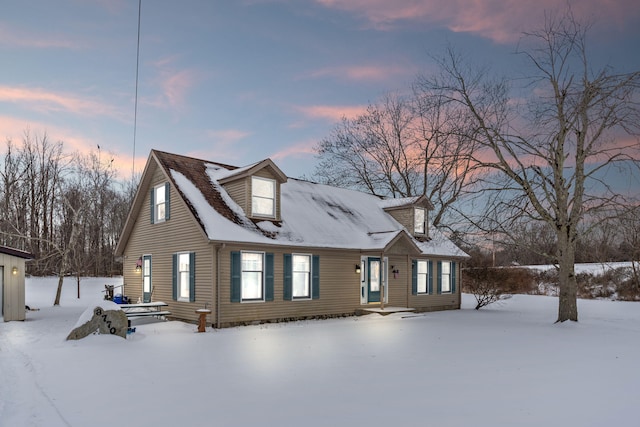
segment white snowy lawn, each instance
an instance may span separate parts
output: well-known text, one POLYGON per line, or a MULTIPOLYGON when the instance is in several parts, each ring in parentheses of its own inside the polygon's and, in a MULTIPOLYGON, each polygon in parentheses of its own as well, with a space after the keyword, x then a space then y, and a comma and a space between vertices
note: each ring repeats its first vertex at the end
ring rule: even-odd
POLYGON ((27 279, 26 303, 41 310, 29 312, 25 322, 0 323, 0 426, 250 426, 588 426, 627 426, 640 424, 640 303, 580 300, 579 309, 580 323, 555 324, 557 298, 537 296, 518 296, 476 312, 472 296, 463 295, 463 310, 422 314, 375 315, 330 320, 261 325, 195 333, 197 326, 176 321, 139 325, 135 334, 128 339, 97 334, 78 341, 64 341, 84 309, 101 300, 105 282, 118 284, 121 279, 84 279, 79 301, 74 281, 65 282, 61 307, 51 307, 55 293, 54 279, 27 279))

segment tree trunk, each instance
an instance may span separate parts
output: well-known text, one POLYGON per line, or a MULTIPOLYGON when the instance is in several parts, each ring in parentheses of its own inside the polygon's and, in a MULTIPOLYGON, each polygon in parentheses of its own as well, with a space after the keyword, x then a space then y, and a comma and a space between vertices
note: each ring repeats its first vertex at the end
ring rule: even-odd
POLYGON ((569 233, 560 231, 558 238, 558 253, 559 275, 559 303, 558 318, 556 322, 563 322, 567 320, 578 321, 577 302, 577 283, 575 273, 575 240, 566 235, 569 233))
POLYGON ((58 283, 55 300, 54 301, 54 306, 56 306, 60 305, 60 301, 62 288, 64 277, 64 275, 61 271, 58 277, 58 283))

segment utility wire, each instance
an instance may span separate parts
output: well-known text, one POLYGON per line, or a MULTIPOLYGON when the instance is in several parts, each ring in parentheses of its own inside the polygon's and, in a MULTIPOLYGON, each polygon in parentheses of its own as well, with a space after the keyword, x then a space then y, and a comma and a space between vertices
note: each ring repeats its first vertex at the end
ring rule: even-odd
POLYGON ((133 147, 132 166, 132 182, 135 175, 135 162, 136 144, 137 122, 138 91, 139 69, 140 43, 141 4, 142 0, 139 0, 138 17, 137 40, 136 70, 135 85, 134 117, 133 147))

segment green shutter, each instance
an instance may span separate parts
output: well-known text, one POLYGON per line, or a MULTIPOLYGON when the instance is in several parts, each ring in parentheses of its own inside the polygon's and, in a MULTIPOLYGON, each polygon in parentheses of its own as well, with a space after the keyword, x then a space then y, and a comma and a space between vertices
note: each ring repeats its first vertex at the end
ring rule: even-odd
POLYGON ((169 220, 170 218, 170 187, 169 182, 165 183, 165 220, 169 220))
POLYGON ((178 255, 173 253, 172 258, 172 296, 173 300, 177 300, 177 296, 178 294, 177 290, 178 278, 178 255))
POLYGON ((443 262, 439 261, 437 263, 437 294, 441 294, 442 290, 442 263, 443 262))
POLYGON ((283 288, 284 286, 283 295, 283 299, 286 301, 292 301, 292 254, 283 254, 283 288))
POLYGON ((451 262, 451 292, 454 293, 456 292, 456 264, 455 262, 451 262))
POLYGON ((428 275, 427 282, 428 290, 428 294, 432 295, 433 293, 433 261, 429 259, 428 264, 428 275))
POLYGON ((150 219, 152 225, 154 222, 154 198, 154 189, 152 188, 150 192, 150 219))
POLYGON ((312 299, 320 299, 320 278, 319 280, 320 273, 319 260, 319 256, 315 255, 312 258, 312 299))
POLYGON ((195 302, 195 271, 196 267, 195 262, 195 252, 191 252, 189 255, 189 302, 195 302))
POLYGON ((417 260, 412 260, 412 293, 413 295, 417 295, 417 277, 418 271, 417 264, 417 260))
POLYGON ((232 251, 231 254, 231 302, 241 302, 241 253, 238 251, 232 251))
POLYGON ((265 256, 265 301, 274 301, 274 253, 266 253, 265 256))

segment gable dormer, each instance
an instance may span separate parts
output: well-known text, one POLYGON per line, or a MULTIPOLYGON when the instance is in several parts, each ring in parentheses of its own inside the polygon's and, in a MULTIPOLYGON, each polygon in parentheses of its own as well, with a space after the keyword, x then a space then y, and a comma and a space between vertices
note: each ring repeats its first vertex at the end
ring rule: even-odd
POLYGON ((419 240, 429 240, 428 211, 434 208, 431 202, 424 196, 416 196, 407 198, 395 199, 388 199, 381 202, 384 210, 403 226, 404 226, 409 233, 419 240))
POLYGON ((255 221, 281 221, 280 185, 287 181, 287 177, 275 164, 272 160, 267 159, 255 164, 230 171, 225 177, 218 179, 218 183, 224 188, 229 195, 244 211, 247 217, 255 221))

